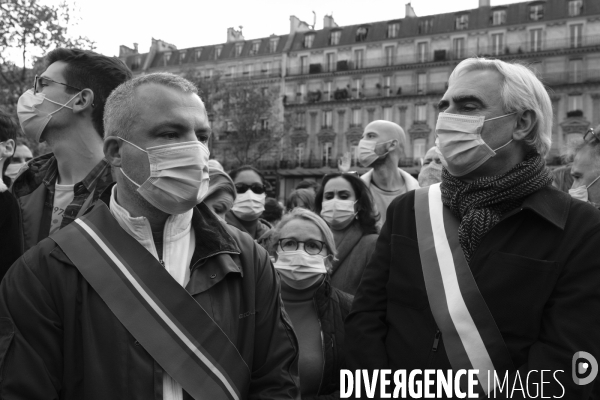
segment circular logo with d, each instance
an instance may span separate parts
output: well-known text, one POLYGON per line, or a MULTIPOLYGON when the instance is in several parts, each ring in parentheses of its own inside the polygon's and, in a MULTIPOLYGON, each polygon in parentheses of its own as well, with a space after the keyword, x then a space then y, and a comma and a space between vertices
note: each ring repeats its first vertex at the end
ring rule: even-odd
POLYGON ((586 385, 590 383, 595 379, 598 374, 598 365, 597 361, 594 356, 587 352, 583 351, 578 351, 580 352, 575 353, 572 359, 572 377, 574 381, 577 385, 586 385))

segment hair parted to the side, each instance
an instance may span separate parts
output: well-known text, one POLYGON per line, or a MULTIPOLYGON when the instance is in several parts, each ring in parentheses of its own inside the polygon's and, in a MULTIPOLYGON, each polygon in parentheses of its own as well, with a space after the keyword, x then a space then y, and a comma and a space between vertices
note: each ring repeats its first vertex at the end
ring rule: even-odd
MULTIPOLYGON (((132 77, 132 72, 121 60, 115 57, 108 57, 89 50, 58 48, 47 54, 44 61, 47 66, 59 61, 66 63, 63 74, 67 84, 76 88, 85 89, 90 89, 94 94, 92 114, 92 123, 94 128, 100 136, 104 137, 104 128, 103 117, 106 100, 115 88, 132 77)), ((64 89, 69 93, 78 93, 75 89, 67 87, 64 89)))
POLYGON ((506 112, 523 112, 529 110, 533 112, 535 116, 534 126, 529 136, 525 139, 525 143, 533 148, 543 157, 547 155, 551 146, 551 137, 553 116, 551 100, 544 86, 531 70, 524 65, 513 63, 508 63, 497 59, 475 58, 468 58, 457 65, 449 78, 449 85, 452 85, 453 80, 465 73, 476 70, 490 70, 499 72, 503 79, 500 95, 506 112))
POLYGON ((160 85, 176 89, 186 93, 192 93, 197 95, 198 91, 195 85, 183 77, 169 73, 151 73, 153 74, 142 75, 125 82, 117 87, 110 95, 106 103, 104 115, 104 123, 105 133, 104 137, 115 136, 126 138, 135 119, 136 106, 135 101, 135 92, 137 88, 143 85, 150 84, 160 85))
POLYGON ((251 171, 255 173, 261 178, 261 181, 264 185, 265 181, 264 174, 257 169, 250 165, 244 165, 237 168, 228 172, 229 175, 234 182, 236 178, 239 174, 240 173, 244 171, 251 171))
POLYGON ((237 195, 235 186, 232 180, 228 174, 223 171, 216 169, 209 169, 209 188, 206 194, 204 200, 208 199, 213 196, 216 196, 223 192, 230 194, 235 201, 237 195))
POLYGON ((314 223, 323 235, 324 241, 327 248, 328 252, 334 259, 337 254, 337 251, 333 234, 325 221, 318 215, 312 211, 302 208, 296 208, 283 216, 281 220, 276 227, 273 236, 272 234, 271 245, 275 247, 267 250, 272 254, 274 254, 280 237, 280 230, 291 221, 297 219, 308 221, 314 223))

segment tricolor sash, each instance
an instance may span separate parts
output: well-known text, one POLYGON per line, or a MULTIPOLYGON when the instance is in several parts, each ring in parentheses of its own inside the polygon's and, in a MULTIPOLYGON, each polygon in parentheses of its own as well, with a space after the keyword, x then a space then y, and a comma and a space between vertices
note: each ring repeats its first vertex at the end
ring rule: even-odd
POLYGON ((494 389, 494 370, 500 376, 504 376, 504 372, 514 370, 513 364, 501 334, 480 292, 460 245, 458 235, 459 221, 442 202, 440 184, 436 184, 429 187, 417 189, 415 193, 415 210, 418 241, 420 256, 427 294, 433 316, 442 334, 448 358, 454 370, 465 369, 478 369, 479 392, 487 394, 494 389))
POLYGON ((235 346, 212 318, 143 246, 121 228, 104 203, 99 201, 93 210, 51 236, 109 308, 130 333, 172 378, 194 399, 222 399, 239 400, 244 398, 250 381, 250 370, 235 346))

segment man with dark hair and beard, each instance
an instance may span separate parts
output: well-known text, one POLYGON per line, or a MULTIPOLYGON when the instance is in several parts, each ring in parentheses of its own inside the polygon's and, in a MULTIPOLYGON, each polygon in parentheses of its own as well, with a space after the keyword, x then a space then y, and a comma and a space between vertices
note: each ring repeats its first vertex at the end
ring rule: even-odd
POLYGON ((384 224, 386 217, 386 211, 389 205, 396 197, 419 187, 418 181, 409 174, 398 167, 406 141, 406 136, 402 128, 395 123, 383 120, 370 122, 365 128, 362 139, 359 143, 359 159, 362 165, 373 168, 361 177, 369 188, 373 196, 375 208, 381 215, 379 226, 384 224))

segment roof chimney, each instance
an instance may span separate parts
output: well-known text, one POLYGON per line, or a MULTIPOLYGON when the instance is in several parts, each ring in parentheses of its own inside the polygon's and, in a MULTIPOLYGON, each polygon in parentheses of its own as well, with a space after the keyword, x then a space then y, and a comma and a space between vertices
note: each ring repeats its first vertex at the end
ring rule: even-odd
POLYGON ((490 0, 479 0, 479 8, 486 7, 490 7, 490 0))
POLYGON ((231 27, 227 29, 227 43, 231 42, 244 41, 244 37, 242 33, 241 26, 239 31, 234 29, 235 28, 231 27))
POLYGON ((293 34, 297 32, 305 32, 310 30, 310 26, 307 23, 292 15, 291 17, 290 15, 290 34, 293 34))
POLYGON ((134 47, 134 52, 137 53, 138 53, 138 43, 133 43, 134 47))
POLYGON ((338 27, 338 24, 336 23, 335 22, 332 15, 325 15, 323 21, 323 29, 332 28, 338 27))
MULTIPOLYGON (((406 18, 410 18, 417 17, 417 16, 410 2, 406 4, 405 9, 405 16, 406 18)), ((482 1, 486 1, 484 0, 479 0, 482 1)))

